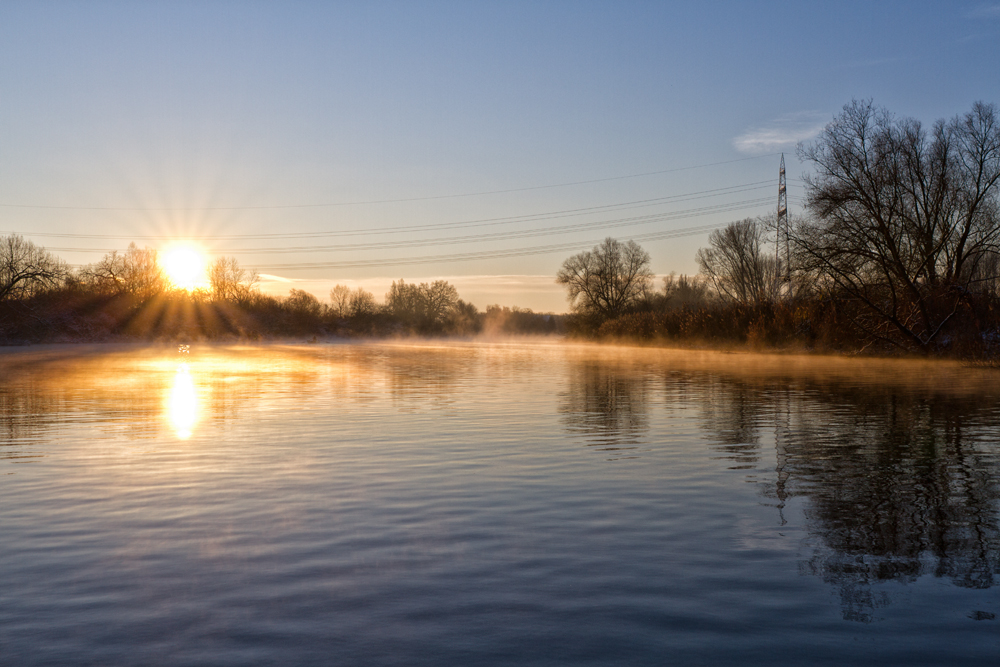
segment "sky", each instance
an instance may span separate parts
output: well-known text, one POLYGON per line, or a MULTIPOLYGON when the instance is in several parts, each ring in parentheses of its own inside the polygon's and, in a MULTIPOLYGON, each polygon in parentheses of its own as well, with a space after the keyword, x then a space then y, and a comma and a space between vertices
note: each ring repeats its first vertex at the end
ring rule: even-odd
POLYGON ((811 141, 851 99, 871 99, 898 115, 930 123, 967 112, 977 99, 1000 104, 1000 3, 964 2, 340 2, 1 2, 0 7, 0 234, 18 233, 77 266, 134 243, 163 250, 179 240, 194 240, 211 257, 230 256, 263 274, 262 289, 275 295, 302 288, 325 300, 335 283, 368 289, 381 299, 392 281, 449 280, 466 301, 564 312, 567 299, 553 278, 564 260, 609 236, 635 240, 649 252, 654 273, 697 273, 695 254, 715 226, 776 210, 779 155, 785 154, 791 214, 801 211, 803 165, 796 156, 796 144, 811 141))

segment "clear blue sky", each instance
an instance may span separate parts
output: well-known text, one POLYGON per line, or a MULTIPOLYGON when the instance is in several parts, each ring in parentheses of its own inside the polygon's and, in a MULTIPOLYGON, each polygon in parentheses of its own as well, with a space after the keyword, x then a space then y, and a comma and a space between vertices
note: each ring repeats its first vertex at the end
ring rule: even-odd
MULTIPOLYGON (((607 235, 624 239, 725 222, 774 209, 779 152, 785 151, 793 213, 801 190, 794 144, 810 138, 852 98, 865 98, 926 123, 965 112, 976 99, 1000 103, 1000 4, 973 2, 686 3, 596 2, 206 2, 5 2, 0 3, 0 232, 19 232, 74 263, 87 263, 131 240, 158 247, 161 237, 200 237, 209 254, 235 254, 241 263, 290 282, 271 281, 268 290, 304 287, 322 296, 337 282, 368 287, 381 299, 391 279, 447 279, 482 309, 490 302, 562 311, 566 302, 552 278, 565 258, 607 235), (611 205, 654 199, 640 208, 611 205), (539 217, 575 208, 588 211, 539 217)), ((642 241, 657 273, 695 272, 694 252, 708 239, 704 233, 642 241)))

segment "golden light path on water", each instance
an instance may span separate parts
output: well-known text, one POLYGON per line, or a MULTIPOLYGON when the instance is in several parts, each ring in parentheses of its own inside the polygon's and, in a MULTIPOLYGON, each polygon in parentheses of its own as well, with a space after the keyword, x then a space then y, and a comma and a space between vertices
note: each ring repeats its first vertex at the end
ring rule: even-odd
POLYGON ((176 370, 167 401, 167 417, 179 439, 188 439, 192 435, 194 427, 198 420, 198 400, 194 382, 187 363, 181 363, 176 370))

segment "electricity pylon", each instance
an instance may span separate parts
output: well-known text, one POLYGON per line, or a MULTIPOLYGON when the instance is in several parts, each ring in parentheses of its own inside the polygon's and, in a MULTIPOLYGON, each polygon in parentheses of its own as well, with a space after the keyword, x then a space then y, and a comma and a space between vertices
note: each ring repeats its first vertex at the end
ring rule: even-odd
POLYGON ((779 170, 778 202, 775 244, 776 260, 776 267, 781 267, 780 254, 783 234, 785 257, 783 282, 787 284, 790 291, 790 266, 789 227, 787 207, 786 176, 784 157, 782 152, 779 170))

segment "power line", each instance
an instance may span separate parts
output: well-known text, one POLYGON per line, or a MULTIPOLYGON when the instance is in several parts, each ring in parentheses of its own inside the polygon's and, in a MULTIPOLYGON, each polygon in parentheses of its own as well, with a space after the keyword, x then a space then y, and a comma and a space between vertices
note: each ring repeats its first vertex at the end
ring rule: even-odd
MULTIPOLYGON (((298 239, 377 235, 398 233, 434 231, 466 227, 479 227, 511 224, 569 217, 611 210, 625 210, 653 206, 666 203, 687 201, 760 190, 771 185, 771 180, 648 199, 514 216, 475 219, 447 223, 373 228, 369 229, 331 232, 315 232, 187 236, 189 241, 298 239)), ((29 232, 30 237, 88 239, 173 240, 177 240, 177 235, 141 235, 85 234, 29 232)))
MULTIPOLYGON (((414 258, 394 258, 382 260, 364 260, 337 262, 262 265, 254 267, 259 270, 292 271, 331 268, 349 268, 409 265, 504 258, 541 254, 578 249, 596 245, 602 240, 591 240, 584 242, 575 242, 514 249, 413 257, 414 258)), ((703 226, 632 236, 631 241, 653 241, 697 235, 723 227, 730 223, 719 223, 703 226)))
MULTIPOLYGON (((426 239, 416 239, 370 243, 344 244, 329 246, 304 246, 224 249, 215 253, 225 255, 241 254, 246 255, 331 252, 354 252, 364 250, 382 250, 482 242, 491 242, 623 227, 639 225, 737 210, 750 206, 755 206, 768 202, 770 198, 757 198, 684 210, 558 226, 546 228, 426 239)), ((122 249, 59 247, 50 247, 50 252, 105 253, 122 249)))
POLYGON ((602 178, 525 187, 419 197, 380 199, 345 202, 293 204, 254 206, 182 207, 138 207, 51 205, 0 203, 0 208, 56 210, 153 212, 189 212, 269 210, 323 208, 378 204, 411 202, 466 198, 489 195, 515 193, 616 181, 698 169, 772 157, 777 153, 662 170, 602 178))
MULTIPOLYGON (((258 270, 283 271, 308 270, 330 268, 355 268, 379 266, 392 266, 413 265, 506 258, 534 255, 573 250, 595 245, 602 240, 585 241, 543 245, 509 249, 422 256, 406 258, 397 258, 332 262, 320 262, 285 264, 259 265, 248 267, 258 270)), ((727 226, 727 222, 631 236, 633 241, 656 241, 700 235, 727 226)), ((752 201, 769 202, 771 197, 752 201)), ((71 265, 78 267, 83 265, 71 265)))
POLYGON ((381 243, 351 244, 332 246, 305 246, 286 248, 262 248, 230 250, 229 254, 280 254, 298 252, 350 252, 362 250, 378 250, 482 242, 491 242, 554 235, 649 224, 651 223, 731 211, 768 202, 770 198, 757 198, 728 204, 664 213, 554 227, 538 230, 526 230, 480 235, 473 235, 381 243))

